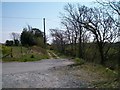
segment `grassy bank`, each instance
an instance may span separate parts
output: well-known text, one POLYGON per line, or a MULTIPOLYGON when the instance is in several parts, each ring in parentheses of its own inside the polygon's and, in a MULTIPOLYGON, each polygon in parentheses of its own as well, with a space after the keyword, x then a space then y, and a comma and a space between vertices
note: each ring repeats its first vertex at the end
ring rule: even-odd
POLYGON ((96 88, 118 88, 119 86, 119 81, 118 77, 119 79, 118 69, 112 70, 111 69, 106 67, 99 64, 92 63, 88 62, 86 62, 82 59, 78 58, 75 58, 74 61, 75 61, 75 65, 72 66, 77 66, 79 69, 80 71, 81 69, 87 72, 88 73, 88 77, 91 76, 94 78, 89 81, 90 83, 91 81, 92 86, 94 86, 96 88))
POLYGON ((14 46, 2 46, 2 55, 3 53, 2 58, 3 56, 2 61, 5 62, 10 62, 15 61, 22 62, 33 61, 37 61, 43 59, 48 59, 49 58, 47 54, 46 50, 40 47, 35 46, 31 47, 27 48, 29 47, 14 46))
POLYGON ((98 64, 85 62, 81 59, 76 58, 75 60, 74 58, 75 64, 69 66, 73 68, 73 72, 77 77, 78 75, 79 79, 90 83, 90 86, 96 88, 119 88, 119 76, 117 68, 116 70, 112 70, 103 66, 98 64))
POLYGON ((116 70, 112 70, 108 68, 104 67, 101 65, 89 63, 85 63, 87 64, 83 64, 81 67, 86 71, 89 73, 90 72, 91 72, 95 75, 92 77, 97 78, 91 82, 94 86, 96 88, 118 88, 119 87, 119 83, 118 76, 119 78, 118 73, 118 71, 116 70))

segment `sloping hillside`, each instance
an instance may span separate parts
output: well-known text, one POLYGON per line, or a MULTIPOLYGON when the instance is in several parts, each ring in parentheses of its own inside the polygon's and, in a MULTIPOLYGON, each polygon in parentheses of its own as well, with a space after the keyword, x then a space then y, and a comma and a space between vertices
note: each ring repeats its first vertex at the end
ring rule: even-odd
POLYGON ((18 61, 23 62, 30 61, 34 61, 44 59, 50 58, 49 57, 45 49, 42 48, 37 46, 28 47, 14 46, 2 46, 2 54, 3 52, 2 60, 3 62, 18 61))

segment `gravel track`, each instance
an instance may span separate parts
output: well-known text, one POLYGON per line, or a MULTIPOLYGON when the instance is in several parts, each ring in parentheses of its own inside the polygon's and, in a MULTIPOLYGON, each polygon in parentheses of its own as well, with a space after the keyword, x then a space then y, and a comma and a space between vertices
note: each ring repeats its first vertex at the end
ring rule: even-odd
POLYGON ((71 61, 66 59, 46 59, 48 60, 44 60, 33 62, 19 62, 3 63, 2 66, 3 73, 2 74, 2 87, 5 88, 85 88, 89 87, 89 84, 83 80, 79 80, 78 77, 71 73, 70 74, 71 70, 70 67, 67 65, 70 65, 74 63, 74 62, 71 61))

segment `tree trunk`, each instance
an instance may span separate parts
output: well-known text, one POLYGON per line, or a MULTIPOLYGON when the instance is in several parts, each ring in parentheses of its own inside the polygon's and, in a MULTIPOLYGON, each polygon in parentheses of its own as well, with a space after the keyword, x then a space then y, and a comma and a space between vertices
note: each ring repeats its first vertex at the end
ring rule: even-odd
POLYGON ((74 45, 73 35, 73 31, 72 34, 72 40, 71 44, 72 42, 71 47, 72 51, 72 55, 73 57, 74 45))
POLYGON ((77 56, 77 44, 76 40, 77 42, 77 37, 75 37, 75 43, 74 41, 75 45, 75 56, 77 56))
MULTIPOLYGON (((118 75, 119 87, 120 85, 120 75, 119 77, 120 73, 120 48, 119 46, 118 58, 118 75)), ((120 43, 119 44, 120 46, 120 43)))
POLYGON ((79 57, 79 58, 83 58, 82 53, 82 36, 81 38, 82 33, 81 26, 80 27, 80 31, 79 44, 79 55, 78 53, 79 57))
POLYGON ((104 53, 102 45, 102 43, 99 43, 98 47, 99 45, 99 50, 101 61, 99 62, 103 65, 105 65, 105 60, 104 53))

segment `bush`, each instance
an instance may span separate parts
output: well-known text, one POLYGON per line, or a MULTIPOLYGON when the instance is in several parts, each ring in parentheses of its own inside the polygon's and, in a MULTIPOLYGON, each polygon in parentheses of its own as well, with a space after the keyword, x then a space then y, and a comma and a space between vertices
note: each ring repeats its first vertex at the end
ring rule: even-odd
POLYGON ((32 54, 30 58, 34 58, 34 54, 33 56, 32 54))
POLYGON ((27 59, 23 59, 23 62, 27 62, 27 59))
POLYGON ((6 44, 5 42, 6 46, 12 46, 13 45, 13 41, 11 40, 6 40, 6 44))
POLYGON ((79 58, 75 58, 75 62, 80 65, 84 64, 86 62, 84 60, 79 58))

